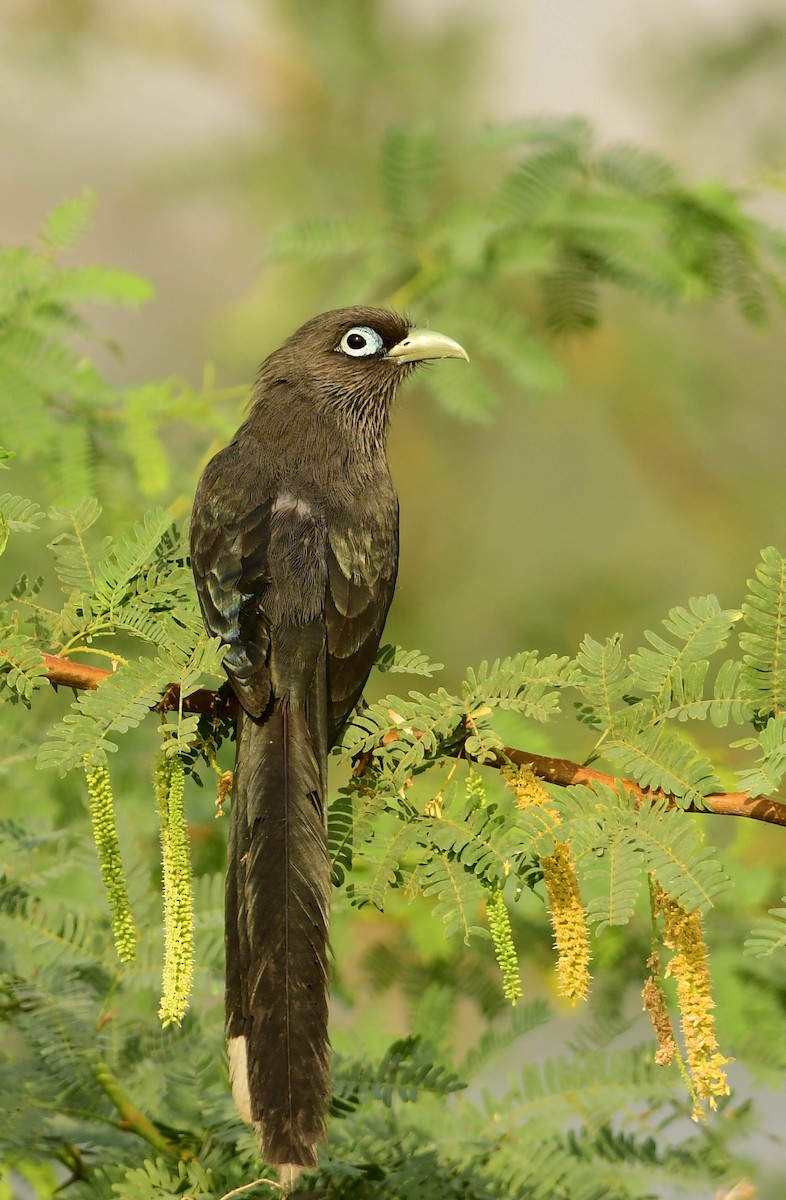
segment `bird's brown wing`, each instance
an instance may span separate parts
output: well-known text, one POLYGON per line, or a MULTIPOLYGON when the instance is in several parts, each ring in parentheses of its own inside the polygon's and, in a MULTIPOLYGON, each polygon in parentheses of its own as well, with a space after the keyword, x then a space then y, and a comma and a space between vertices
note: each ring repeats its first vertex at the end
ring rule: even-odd
POLYGON ((387 536, 375 539, 368 533, 343 530, 338 535, 330 529, 327 542, 327 588, 325 606, 327 648, 328 738, 330 746, 335 742, 360 697, 374 661, 395 586, 397 563, 397 533, 394 526, 387 536))
POLYGON ((254 716, 260 716, 268 706, 271 690, 268 666, 270 650, 270 629, 262 611, 263 596, 270 583, 268 565, 273 499, 268 497, 255 507, 239 516, 214 512, 208 500, 195 504, 191 530, 191 551, 198 596, 205 625, 211 635, 220 637, 229 647, 223 662, 233 688, 245 709, 254 716))

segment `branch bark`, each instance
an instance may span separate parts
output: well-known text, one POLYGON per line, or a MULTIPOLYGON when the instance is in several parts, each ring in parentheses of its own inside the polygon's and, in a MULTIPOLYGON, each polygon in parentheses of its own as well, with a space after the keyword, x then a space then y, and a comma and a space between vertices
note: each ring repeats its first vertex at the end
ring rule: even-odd
MULTIPOLYGON (((622 786, 633 792, 642 803, 666 799, 671 807, 687 811, 741 817, 786 827, 786 805, 766 796, 752 797, 742 792, 719 793, 703 797, 704 807, 682 805, 673 797, 661 791, 642 788, 633 781, 590 769, 567 759, 549 757, 506 746, 492 761, 482 764, 498 768, 512 765, 529 767, 537 777, 561 787, 598 782, 614 787, 622 786)), ((66 686, 79 690, 96 689, 112 672, 61 657, 43 654, 49 682, 54 686, 66 686)), ((183 711, 220 715, 235 715, 237 704, 233 693, 201 689, 184 698, 182 704, 183 711)), ((160 712, 177 709, 179 704, 179 688, 172 684, 155 709, 160 712)), ((453 751, 457 757, 471 758, 460 745, 453 751)))

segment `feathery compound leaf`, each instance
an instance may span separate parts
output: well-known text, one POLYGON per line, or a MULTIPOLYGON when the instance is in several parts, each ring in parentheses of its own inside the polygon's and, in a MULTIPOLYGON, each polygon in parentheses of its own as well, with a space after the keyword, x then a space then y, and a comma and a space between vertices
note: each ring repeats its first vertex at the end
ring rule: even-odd
POLYGON ((21 700, 28 705, 33 691, 42 685, 46 678, 46 669, 41 652, 31 638, 18 632, 11 626, 0 627, 0 694, 13 702, 21 700))
POLYGON ((772 546, 761 551, 761 560, 754 579, 748 580, 749 592, 743 605, 744 632, 740 635, 740 644, 745 653, 743 657, 743 676, 747 698, 754 704, 757 713, 761 716, 776 715, 786 711, 786 559, 772 546))
MULTIPOLYGON (((786 908, 774 908, 769 910, 767 916, 760 925, 754 927, 749 938, 745 942, 745 953, 752 956, 762 957, 769 956, 782 949, 786 946, 786 908)), ((786 905, 786 896, 782 901, 786 905)))
POLYGON ((563 200, 569 181, 579 172, 581 161, 581 152, 578 146, 564 141, 553 146, 530 155, 519 163, 503 182, 496 201, 500 212, 518 219, 529 221, 541 216, 551 203, 559 203, 563 200))
POLYGON ((33 502, 24 498, 7 493, 0 496, 0 555, 5 550, 8 538, 9 532, 28 532, 38 528, 45 515, 43 511, 33 502))
MULTIPOLYGON (((53 509, 53 519, 66 521, 71 529, 57 536, 48 546, 54 552, 56 572, 67 594, 78 589, 91 593, 94 583, 94 576, 91 561, 94 556, 85 543, 85 534, 94 525, 101 513, 101 507, 94 498, 85 498, 74 510, 53 509)), ((108 539, 104 540, 104 549, 108 544, 108 539)))
POLYGON ((739 772, 740 786, 752 796, 764 795, 777 789, 786 773, 786 714, 770 719, 756 738, 739 740, 734 746, 760 752, 756 768, 739 772))
POLYGON ((107 753, 116 751, 117 747, 108 737, 113 733, 122 733, 137 726, 147 716, 169 682, 167 673, 160 661, 142 658, 120 668, 105 680, 97 690, 82 693, 78 701, 71 705, 72 712, 48 732, 50 740, 41 746, 37 762, 38 768, 55 767, 63 775, 85 760, 90 767, 105 763, 107 753))
POLYGON ((143 523, 135 524, 133 533, 125 536, 111 546, 109 551, 95 568, 95 600, 110 613, 121 600, 129 584, 151 560, 164 537, 173 525, 170 512, 156 510, 144 516, 143 523))
POLYGON ((702 797, 720 791, 720 785, 709 760, 676 734, 657 728, 636 729, 631 724, 627 730, 618 729, 615 737, 604 744, 604 753, 624 774, 629 775, 643 787, 662 791, 687 805, 702 806, 702 797))
POLYGON ((140 487, 145 496, 153 496, 162 492, 169 487, 171 474, 168 458, 160 433, 160 423, 171 401, 172 385, 170 381, 157 381, 124 391, 122 417, 125 432, 124 445, 133 461, 140 487))
POLYGON ((496 1021, 492 1027, 486 1029, 475 1044, 468 1052, 461 1065, 462 1074, 471 1079, 477 1076, 479 1072, 501 1054, 508 1050, 523 1036, 549 1021, 553 1014, 549 1005, 545 999, 539 998, 508 1012, 503 1020, 496 1021))
POLYGON ((390 1107, 394 1098, 407 1102, 415 1102, 423 1092, 444 1096, 465 1088, 466 1084, 454 1073, 441 1064, 433 1062, 433 1050, 416 1035, 394 1041, 378 1063, 370 1063, 364 1059, 350 1059, 343 1055, 336 1055, 335 1072, 335 1115, 343 1117, 370 1100, 377 1100, 390 1107))
POLYGON ((663 890, 687 911, 703 911, 710 907, 717 895, 730 885, 730 881, 719 862, 713 856, 713 852, 704 845, 699 831, 691 821, 660 804, 641 807, 637 816, 636 825, 639 847, 643 855, 647 869, 654 872, 663 890))
POLYGON ((655 195, 669 189, 676 183, 676 174, 672 165, 656 154, 629 143, 617 143, 599 155, 596 162, 599 178, 625 191, 643 195, 655 195))
POLYGON ((742 664, 737 660, 725 660, 719 669, 714 683, 712 698, 705 697, 705 686, 709 663, 704 660, 687 664, 683 666, 675 665, 670 678, 670 695, 664 700, 665 708, 659 707, 658 717, 665 719, 676 719, 681 721, 709 719, 716 728, 724 728, 731 721, 741 724, 751 721, 752 707, 744 697, 741 676, 742 664))
POLYGON ((657 1070, 649 1046, 637 1046, 630 1049, 607 1053, 582 1054, 548 1059, 542 1064, 527 1064, 521 1072, 521 1084, 509 1092, 502 1104, 495 1097, 493 1110, 500 1113, 502 1129, 518 1130, 526 1123, 538 1118, 538 1132, 542 1137, 544 1122, 553 1122, 565 1113, 574 1116, 577 1110, 591 1112, 596 1120, 615 1117, 621 1108, 639 1099, 651 1101, 655 1095, 665 1100, 673 1095, 675 1083, 657 1070))
POLYGON ((602 644, 587 635, 582 642, 577 659, 578 665, 585 675, 579 686, 579 691, 585 697, 588 706, 581 710, 581 719, 599 729, 613 729, 618 706, 629 688, 621 646, 622 640, 621 635, 614 635, 602 644))
POLYGON ((383 235, 378 221, 365 219, 348 219, 344 220, 311 220, 295 223, 273 233, 268 240, 268 249, 274 259, 303 262, 329 260, 340 256, 364 251, 370 246, 381 242, 383 235))
POLYGON ((419 869, 413 877, 413 882, 425 897, 437 899, 433 911, 434 916, 442 919, 446 938, 461 932, 465 945, 469 943, 472 933, 487 939, 489 931, 474 921, 480 916, 480 906, 487 893, 482 883, 450 853, 443 853, 436 850, 428 863, 419 869))
MULTIPOLYGON (((491 297, 470 293, 452 300, 449 311, 449 324, 459 338, 465 337, 475 350, 495 363, 519 386, 527 390, 548 391, 561 386, 563 374, 556 361, 523 318, 509 307, 498 303, 491 297)), ((451 374, 450 383, 460 382, 460 377, 471 372, 463 373, 459 376, 451 374)))
POLYGON ((396 128, 390 130, 385 137, 382 148, 381 185, 383 200, 392 225, 395 231, 407 238, 415 237, 419 232, 432 205, 432 193, 442 157, 434 131, 430 128, 396 128))
MULTIPOLYGON (((533 827, 527 824, 527 814, 502 808, 492 803, 482 807, 473 807, 471 799, 458 805, 445 805, 439 816, 427 818, 426 835, 429 849, 436 847, 441 852, 449 853, 489 886, 502 885, 513 865, 520 857, 527 833, 532 837, 533 827)), ((534 823, 534 835, 541 845, 553 828, 546 817, 544 824, 534 823)))
POLYGON ((85 265, 64 270, 58 280, 54 282, 49 292, 52 299, 59 300, 70 305, 90 301, 137 307, 152 297, 155 291, 149 281, 137 275, 117 269, 94 265, 85 265))
POLYGON ((521 712, 527 717, 546 722, 559 710, 559 693, 561 689, 575 683, 579 675, 575 662, 566 656, 551 655, 541 660, 535 651, 527 651, 492 663, 482 662, 477 670, 468 667, 466 678, 462 686, 462 698, 469 714, 484 705, 521 712))
POLYGON ((601 880, 602 890, 600 895, 594 896, 587 906, 587 918, 596 925, 596 932, 600 933, 606 926, 626 924, 632 918, 642 878, 644 865, 637 844, 635 834, 632 830, 618 829, 611 835, 597 866, 585 871, 584 877, 601 880))
POLYGON ((732 610, 722 610, 716 596, 710 596, 689 599, 689 608, 674 607, 663 622, 665 628, 679 644, 675 645, 654 632, 646 631, 645 636, 650 645, 631 655, 630 662, 635 684, 643 690, 664 696, 670 694, 674 670, 708 658, 725 644, 731 628, 740 615, 732 610))
POLYGON ((381 672, 402 673, 430 677, 443 669, 443 664, 431 663, 426 655, 417 650, 407 650, 399 646, 384 644, 378 648, 374 666, 381 672))
POLYGON ((51 212, 43 225, 40 236, 45 243, 56 251, 71 249, 77 244, 89 223, 95 200, 94 194, 86 189, 81 196, 67 200, 51 212))

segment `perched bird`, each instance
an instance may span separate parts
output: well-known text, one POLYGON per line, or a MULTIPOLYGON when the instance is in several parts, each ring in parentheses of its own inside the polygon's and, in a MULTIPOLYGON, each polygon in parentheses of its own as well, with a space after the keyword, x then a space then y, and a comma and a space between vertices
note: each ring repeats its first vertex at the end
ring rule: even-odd
POLYGON ((377 308, 355 307, 326 312, 306 323, 261 365, 248 417, 230 444, 209 462, 198 484, 191 523, 191 555, 199 600, 207 630, 228 645, 223 663, 238 701, 237 742, 229 837, 225 911, 226 1024, 233 1093, 240 1114, 259 1129, 263 1155, 290 1184, 302 1168, 315 1167, 330 1095, 328 1020, 328 945, 330 869, 326 838, 327 755, 359 699, 374 659, 395 585, 398 551, 398 503, 385 456, 389 410, 400 382, 423 360, 467 356, 461 345, 434 331, 410 328, 404 317, 377 308))

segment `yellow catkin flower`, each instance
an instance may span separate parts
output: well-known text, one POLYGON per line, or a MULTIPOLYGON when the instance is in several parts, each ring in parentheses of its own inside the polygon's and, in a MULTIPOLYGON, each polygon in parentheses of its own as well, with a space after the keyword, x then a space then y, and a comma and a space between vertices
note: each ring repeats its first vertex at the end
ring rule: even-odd
POLYGON ((590 958, 589 935, 571 851, 567 843, 557 842, 553 854, 540 859, 550 910, 555 943, 558 953, 557 973, 559 993, 575 1004, 587 995, 590 982, 589 964, 590 958))
MULTIPOLYGON (((516 770, 509 768, 503 769, 502 775, 508 787, 513 791, 517 806, 522 810, 536 806, 549 806, 551 798, 543 783, 537 778, 529 767, 523 766, 516 770)), ((550 813, 554 820, 555 824, 560 824, 559 814, 551 808, 550 813)))
POLYGON ((114 942, 119 959, 123 962, 133 961, 136 954, 136 933, 131 912, 125 877, 123 870, 114 812, 113 798, 109 773, 105 765, 92 766, 85 758, 85 768, 93 831, 101 873, 109 905, 114 942))
POLYGON ((503 979, 503 995, 515 1006, 518 1000, 523 998, 523 990, 520 983, 519 964, 513 940, 510 919, 502 890, 497 888, 488 898, 486 902, 487 919, 496 957, 503 979))
MULTIPOLYGON (((574 1004, 586 997, 590 982, 589 966, 590 958, 589 933, 571 849, 567 842, 555 842, 553 854, 539 858, 547 894, 558 957, 557 969, 558 991, 574 1004)), ((551 798, 545 786, 527 766, 514 770, 503 770, 503 778, 514 794, 517 807, 523 811, 537 807, 545 810, 554 829, 562 823, 559 814, 551 805, 551 798)))
POLYGON ((164 956, 162 990, 159 1015, 163 1025, 180 1024, 187 1009, 192 985, 194 956, 194 928, 192 882, 188 834, 184 803, 184 768, 180 757, 168 758, 161 754, 155 770, 155 784, 161 831, 164 915, 164 956))
POLYGON ((642 992, 643 1008, 648 1014, 656 1035, 659 1047, 655 1055, 656 1064, 665 1066, 671 1063, 677 1049, 672 1026, 659 976, 659 962, 657 953, 653 953, 648 960, 647 965, 650 973, 644 984, 642 992))
MULTIPOLYGON (((657 910, 663 917, 663 942, 674 954, 667 966, 665 974, 675 979, 686 1058, 697 1097, 708 1102, 711 1108, 717 1108, 717 1098, 730 1094, 730 1090, 724 1067, 732 1061, 720 1054, 716 1037, 708 957, 700 913, 687 911, 657 886, 654 893, 657 910)), ((694 1121, 702 1118, 701 1110, 697 1104, 692 1114, 694 1121)))

